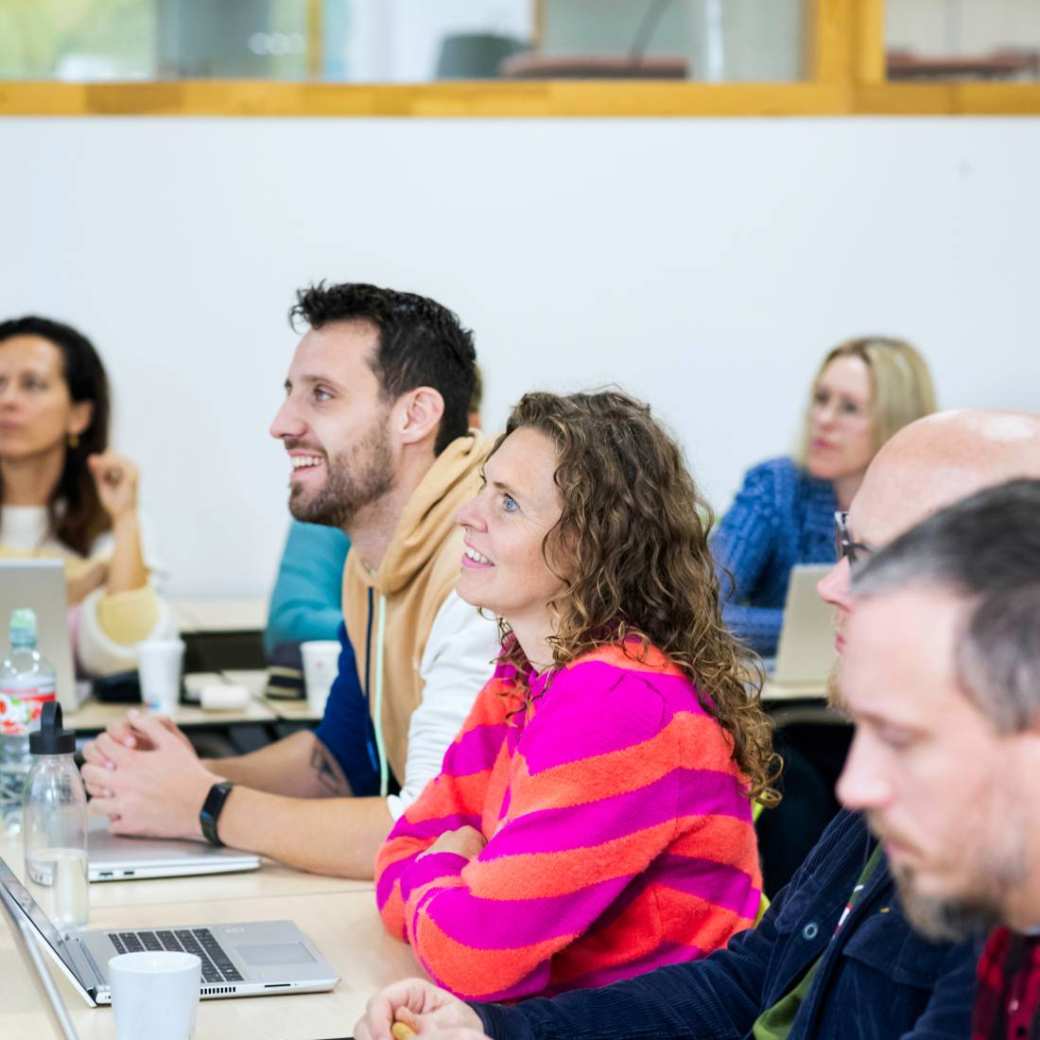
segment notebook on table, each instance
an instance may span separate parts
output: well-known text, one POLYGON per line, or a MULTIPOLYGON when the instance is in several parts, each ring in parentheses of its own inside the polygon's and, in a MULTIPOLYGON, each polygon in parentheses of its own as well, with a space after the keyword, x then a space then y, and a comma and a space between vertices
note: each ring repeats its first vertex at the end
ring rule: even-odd
POLYGON ((105 817, 91 816, 88 833, 88 875, 91 882, 95 882, 202 875, 255 870, 261 866, 261 858, 256 854, 224 847, 217 847, 199 842, 129 837, 111 834, 105 817))
POLYGON ((75 929, 62 934, 4 861, 0 857, 0 887, 23 919, 32 926, 44 949, 91 1007, 112 1003, 107 971, 108 960, 117 954, 145 950, 170 950, 194 953, 202 960, 201 999, 210 999, 329 991, 340 981, 335 971, 304 933, 288 920, 241 923, 159 927, 116 931, 108 929, 75 929))

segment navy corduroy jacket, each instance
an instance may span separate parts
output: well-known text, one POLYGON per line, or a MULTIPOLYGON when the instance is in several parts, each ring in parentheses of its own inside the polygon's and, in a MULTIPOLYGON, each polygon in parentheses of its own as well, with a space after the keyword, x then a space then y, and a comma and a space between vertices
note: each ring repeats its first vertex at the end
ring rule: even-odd
POLYGON ((968 1040, 979 944, 931 943, 913 932, 898 903, 894 884, 884 859, 872 874, 858 904, 835 935, 841 915, 874 844, 862 817, 845 811, 837 816, 788 886, 783 889, 757 928, 740 933, 723 949, 702 960, 671 966, 607 987, 526 1001, 515 1006, 474 1005, 489 1036, 505 1040, 747 1040, 758 1016, 792 990, 816 960, 821 962, 791 1030, 788 1040, 968 1040))

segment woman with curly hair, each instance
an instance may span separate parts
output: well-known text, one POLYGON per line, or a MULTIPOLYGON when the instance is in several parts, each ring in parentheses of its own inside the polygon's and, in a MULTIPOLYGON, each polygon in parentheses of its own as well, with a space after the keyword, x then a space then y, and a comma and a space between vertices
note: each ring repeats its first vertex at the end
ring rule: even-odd
POLYGON ((774 763, 768 722, 758 700, 759 679, 722 623, 717 582, 707 540, 706 510, 677 446, 641 404, 618 391, 564 396, 533 392, 520 401, 486 462, 484 489, 458 514, 466 545, 458 591, 465 600, 499 616, 503 639, 497 666, 434 779, 394 826, 376 861, 377 900, 388 930, 409 942, 435 982, 468 999, 505 1000, 601 984, 707 954, 755 921, 762 888, 751 812, 753 799, 771 800, 774 763))

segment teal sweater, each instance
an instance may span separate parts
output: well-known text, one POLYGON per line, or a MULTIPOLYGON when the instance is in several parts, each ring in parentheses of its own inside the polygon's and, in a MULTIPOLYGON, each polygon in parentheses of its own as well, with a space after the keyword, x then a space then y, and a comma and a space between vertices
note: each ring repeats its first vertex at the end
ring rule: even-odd
POLYGON ((350 543, 346 535, 337 528, 293 521, 290 528, 270 601, 264 646, 268 656, 278 644, 303 642, 310 640, 335 640, 342 617, 342 573, 350 543))

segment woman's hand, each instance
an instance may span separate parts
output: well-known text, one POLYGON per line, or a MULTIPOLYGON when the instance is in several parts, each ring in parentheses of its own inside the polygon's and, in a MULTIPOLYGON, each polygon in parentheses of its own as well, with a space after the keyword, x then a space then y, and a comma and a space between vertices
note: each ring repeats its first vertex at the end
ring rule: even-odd
POLYGON ((353 1034, 356 1040, 391 1040, 391 1029, 396 1022, 403 1023, 420 1036, 458 1030, 472 1031, 473 1036, 481 1037, 485 1036, 481 1019, 468 1004, 427 981, 419 979, 407 979, 385 988, 368 1002, 364 1016, 355 1024, 353 1034))
POLYGON ((135 463, 125 456, 111 451, 87 457, 87 463, 96 485, 101 503, 111 519, 115 546, 109 563, 107 593, 114 594, 142 588, 148 582, 148 571, 144 561, 140 537, 138 514, 138 494, 139 472, 135 463))
POLYGON ((478 830, 469 826, 464 826, 458 829, 444 832, 436 839, 434 843, 416 858, 439 852, 449 852, 461 855, 470 860, 476 858, 483 850, 487 843, 483 834, 478 830))
POLYGON ((85 565, 78 569, 73 577, 67 579, 66 583, 67 601, 70 606, 75 606, 79 604, 94 590, 105 585, 108 577, 108 567, 106 562, 101 560, 89 560, 85 565))
POLYGON ((138 500, 138 489, 139 473, 136 465, 127 457, 111 451, 100 454, 91 455, 87 459, 87 464, 96 485, 101 503, 115 526, 122 517, 136 514, 138 500))

